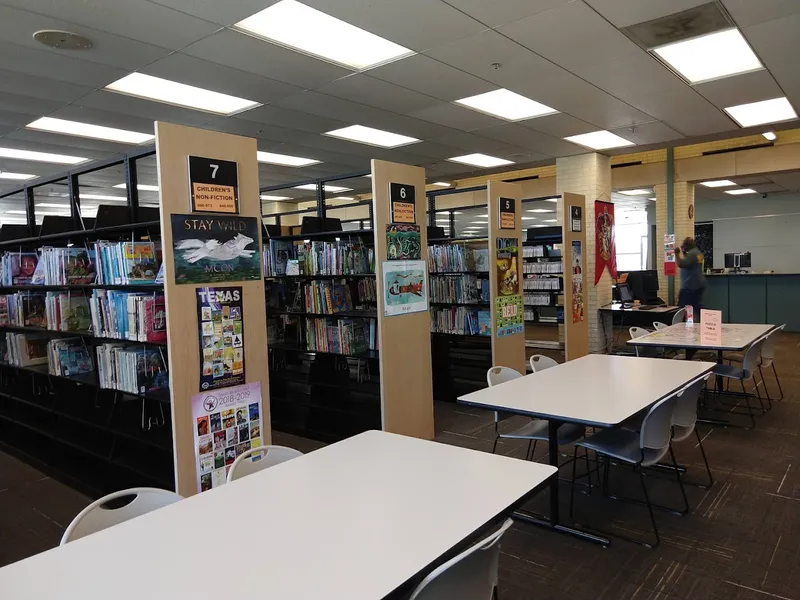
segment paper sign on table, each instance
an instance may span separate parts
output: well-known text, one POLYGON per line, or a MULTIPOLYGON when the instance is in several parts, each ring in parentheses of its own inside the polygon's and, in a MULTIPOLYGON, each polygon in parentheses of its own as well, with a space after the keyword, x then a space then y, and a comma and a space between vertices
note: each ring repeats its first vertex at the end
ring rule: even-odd
POLYGON ((700 313, 701 321, 700 342, 704 345, 719 346, 722 342, 722 311, 714 310, 701 309, 700 313))

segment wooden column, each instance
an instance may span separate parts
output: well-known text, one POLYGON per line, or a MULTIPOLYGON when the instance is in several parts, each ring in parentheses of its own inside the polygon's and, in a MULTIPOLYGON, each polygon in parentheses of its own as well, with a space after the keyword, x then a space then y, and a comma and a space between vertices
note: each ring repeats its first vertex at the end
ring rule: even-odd
MULTIPOLYGON (((240 216, 257 217, 261 222, 256 144, 254 139, 160 122, 155 123, 158 172, 160 192, 163 257, 165 268, 164 281, 167 321, 170 384, 175 464, 176 491, 185 497, 197 493, 195 470, 194 423, 192 418, 191 397, 199 392, 200 361, 198 348, 199 338, 195 288, 209 286, 241 286, 243 295, 244 344, 246 383, 260 382, 262 397, 262 443, 269 444, 271 440, 264 281, 241 281, 216 284, 175 284, 171 221, 172 213, 191 214, 188 172, 188 155, 235 161, 238 165, 240 216)), ((258 249, 262 247, 259 227, 258 249)))
POLYGON ((588 248, 586 241, 586 215, 585 196, 566 192, 560 205, 563 212, 560 219, 563 224, 564 302, 564 323, 566 360, 572 360, 587 355, 589 350, 588 286, 595 284, 588 273, 587 267, 589 252, 594 253, 595 247, 588 248), (573 231, 573 208, 580 208, 580 231, 573 231), (579 273, 576 272, 576 258, 579 258, 579 273), (580 243, 578 247, 573 246, 574 242, 580 243), (572 305, 575 297, 577 306, 572 305))
MULTIPOLYGON (((391 223, 390 183, 415 186, 416 224, 420 226, 421 259, 427 263, 427 247, 425 179, 425 169, 378 160, 371 160, 375 244, 375 259, 378 299, 377 311, 379 343, 380 380, 383 430, 390 432, 432 440, 434 433, 430 330, 430 315, 429 311, 384 317, 384 297, 383 264, 387 257, 386 225, 391 223)), ((427 264, 424 269, 427 283, 427 264)), ((429 294, 426 284, 425 294, 429 294)))
POLYGON ((497 238, 515 238, 517 242, 517 253, 516 266, 519 296, 523 295, 522 256, 522 230, 521 223, 522 209, 521 205, 522 191, 520 185, 494 181, 489 181, 487 187, 488 216, 489 222, 488 234, 490 281, 490 304, 492 331, 492 365, 510 367, 524 374, 526 370, 524 319, 524 313, 520 315, 523 325, 520 333, 498 337, 496 300, 499 296, 497 266, 497 238), (500 229, 500 206, 501 198, 513 199, 515 207, 514 229, 500 229))

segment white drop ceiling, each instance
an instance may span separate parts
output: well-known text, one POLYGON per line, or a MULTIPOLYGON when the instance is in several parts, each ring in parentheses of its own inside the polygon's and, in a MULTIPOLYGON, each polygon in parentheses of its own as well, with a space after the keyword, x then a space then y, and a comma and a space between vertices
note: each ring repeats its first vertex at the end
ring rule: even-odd
MULTIPOLYGON (((783 0, 720 0, 767 69, 691 87, 617 29, 703 4, 705 0, 371 0, 368 9, 361 0, 304 0, 308 5, 415 51, 413 56, 358 73, 230 29, 232 24, 271 5, 275 0, 231 0, 227 3, 185 0, 0 0, 0 146, 100 158, 130 151, 132 146, 24 129, 25 125, 43 115, 152 134, 155 119, 256 137, 260 150, 317 159, 323 163, 301 168, 260 165, 261 186, 265 186, 367 169, 372 157, 425 166, 432 181, 464 173, 466 167, 444 160, 450 157, 479 152, 525 164, 553 162, 554 158, 587 152, 584 148, 562 138, 605 128, 639 145, 684 143, 710 136, 743 131, 722 111, 725 107, 785 95, 800 109, 800 2, 783 0), (264 105, 229 118, 103 91, 104 86, 135 71, 258 101, 264 105), (501 86, 558 110, 558 114, 511 123, 452 103, 458 99, 494 90, 501 86), (420 143, 388 151, 322 135, 356 123, 421 139, 420 143), (34 41, 31 34, 40 29, 64 29, 87 37, 95 44, 89 50, 63 51, 47 48, 34 41)), ((62 166, 0 159, 0 170, 50 176, 63 170, 62 166)), ((80 183, 98 187, 122 182, 100 173, 80 183)), ((140 183, 155 184, 155 172, 145 166, 140 183)), ((14 188, 17 182, 0 180, 0 192, 14 188)))

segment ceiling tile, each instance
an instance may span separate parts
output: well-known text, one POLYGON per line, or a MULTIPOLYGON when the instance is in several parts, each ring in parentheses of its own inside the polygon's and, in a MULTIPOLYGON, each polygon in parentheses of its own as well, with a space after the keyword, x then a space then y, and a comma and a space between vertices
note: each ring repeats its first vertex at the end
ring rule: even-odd
POLYGON ((670 90, 686 84, 653 57, 637 47, 633 47, 623 56, 619 56, 614 59, 577 68, 572 72, 592 84, 625 101, 629 95, 670 90))
POLYGON ((92 48, 75 52, 46 49, 48 54, 74 57, 89 61, 131 70, 136 70, 168 54, 169 49, 148 44, 110 33, 104 32, 64 21, 0 5, 0 40, 39 50, 46 48, 32 38, 32 32, 45 29, 67 30, 86 36, 94 42, 92 48))
POLYGON ((385 110, 402 114, 409 113, 437 104, 438 100, 432 97, 362 74, 353 74, 317 88, 318 92, 350 100, 385 110))
POLYGON ((435 97, 448 102, 494 90, 498 86, 421 54, 413 56, 369 70, 367 75, 386 81, 435 97))
POLYGON ((738 185, 745 187, 748 187, 752 185, 765 184, 771 183, 771 180, 767 177, 759 175, 753 175, 755 176, 735 177, 729 178, 733 181, 738 185))
POLYGON ((800 13, 800 3, 796 0, 759 0, 755 3, 751 0, 722 0, 723 4, 740 28, 800 13))
POLYGON ((709 2, 709 0, 670 0, 666 3, 662 0, 637 0, 633 3, 622 0, 583 0, 617 27, 625 27, 683 11, 709 2))
POLYGON ((629 102, 644 111, 655 119, 664 123, 676 131, 686 136, 698 136, 738 129, 734 122, 700 95, 687 86, 682 86, 674 90, 657 92, 639 95, 635 98, 629 98, 629 102))
POLYGON ((266 103, 278 98, 302 92, 302 88, 208 61, 185 54, 175 53, 142 69, 140 72, 223 93, 262 103, 266 103))
POLYGON ((113 154, 130 152, 138 146, 132 145, 51 133, 22 128, 6 136, 10 139, 44 145, 50 145, 54 147, 59 147, 58 153, 70 155, 89 156, 88 151, 93 157, 102 156, 108 156, 113 154))
POLYGON ((99 90, 92 93, 81 99, 78 105, 83 107, 101 109, 109 112, 125 114, 147 119, 167 121, 179 124, 199 126, 213 119, 218 115, 153 101, 133 97, 117 93, 99 90))
POLYGON ((495 27, 531 16, 549 10, 572 0, 507 0, 491 2, 484 0, 443 0, 447 3, 490 27, 495 27))
POLYGON ((182 49, 183 53, 268 78, 306 88, 313 88, 353 73, 352 71, 289 49, 231 30, 224 30, 182 49))
POLYGON ((0 124, 13 127, 22 127, 39 117, 35 113, 27 112, 21 112, 5 110, 0 110, 0 124))
MULTIPOLYGON (((82 149, 79 151, 69 151, 69 148, 53 142, 53 138, 48 138, 47 142, 31 141, 31 132, 19 129, 3 137, 2 145, 5 147, 33 151, 54 153, 61 154, 69 154, 94 159, 106 158, 109 153, 88 149, 82 149)), ((67 165, 59 165, 57 171, 63 171, 70 167, 67 165)), ((22 163, 28 161, 19 161, 15 160, 10 162, 14 164, 22 163)), ((23 172, 20 167, 19 172, 23 172)))
POLYGON ((487 28, 483 25, 460 11, 438 0, 371 0, 366 8, 362 0, 305 0, 304 3, 356 26, 418 52, 426 50, 434 46, 472 35, 487 28))
POLYGON ((69 103, 79 99, 93 92, 94 88, 85 86, 81 86, 46 78, 8 71, 0 71, 0 91, 48 100, 55 102, 69 103))
POLYGON ((586 149, 561 139, 555 138, 538 132, 515 123, 507 124, 475 131, 476 134, 530 150, 536 151, 536 157, 515 160, 518 162, 527 162, 546 159, 551 157, 585 153, 586 149))
POLYGON ((508 144, 497 140, 484 137, 470 133, 451 130, 450 133, 440 136, 430 138, 439 143, 463 150, 452 156, 476 152, 499 156, 513 151, 508 144))
POLYGON ((705 83, 694 85, 693 88, 711 102, 720 108, 728 107, 783 96, 783 92, 769 72, 765 69, 758 71, 721 79, 705 83))
POLYGON ((633 128, 629 127, 613 130, 612 132, 633 142, 638 145, 643 145, 667 142, 683 138, 683 135, 660 122, 654 120, 654 122, 635 125, 633 128))
POLYGON ((443 102, 434 106, 413 112, 409 116, 464 131, 470 131, 476 129, 498 125, 506 122, 501 119, 459 106, 443 102))
POLYGON ((58 110, 64 103, 44 99, 4 92, 0 92, 0 110, 20 112, 20 111, 40 116, 44 116, 58 110))
POLYGON ((320 133, 344 127, 351 123, 293 110, 274 105, 263 105, 240 114, 235 118, 252 122, 256 131, 260 125, 271 125, 313 133, 320 133))
POLYGON ((642 51, 621 32, 583 2, 569 2, 549 11, 497 28, 498 32, 514 40, 538 54, 569 70, 610 60, 618 56, 628 56, 634 48, 642 51), (564 25, 568 24, 569 35, 565 35, 564 25))
POLYGON ((157 4, 169 7, 211 22, 226 26, 234 24, 276 3, 279 0, 236 0, 236 2, 220 2, 216 0, 150 0, 157 4))
POLYGON ((555 114, 518 122, 521 126, 558 138, 562 138, 583 133, 595 131, 597 127, 585 121, 576 118, 564 113, 555 114))
MULTIPOLYGON (((232 117, 228 117, 215 120, 205 124, 203 127, 214 130, 253 138, 271 140, 277 143, 295 140, 299 132, 291 129, 275 126, 259 124, 248 120, 232 117)), ((311 158, 316 158, 316 156, 308 156, 311 158)))

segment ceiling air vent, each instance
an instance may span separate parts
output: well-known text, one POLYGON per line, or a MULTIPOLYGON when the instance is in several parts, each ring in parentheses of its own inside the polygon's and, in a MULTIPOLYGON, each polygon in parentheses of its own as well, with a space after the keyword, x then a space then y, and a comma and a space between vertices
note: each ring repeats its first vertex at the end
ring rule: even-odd
POLYGON ((718 2, 711 2, 684 11, 649 21, 629 26, 621 29, 627 36, 642 47, 648 50, 668 44, 731 28, 736 26, 718 2))

